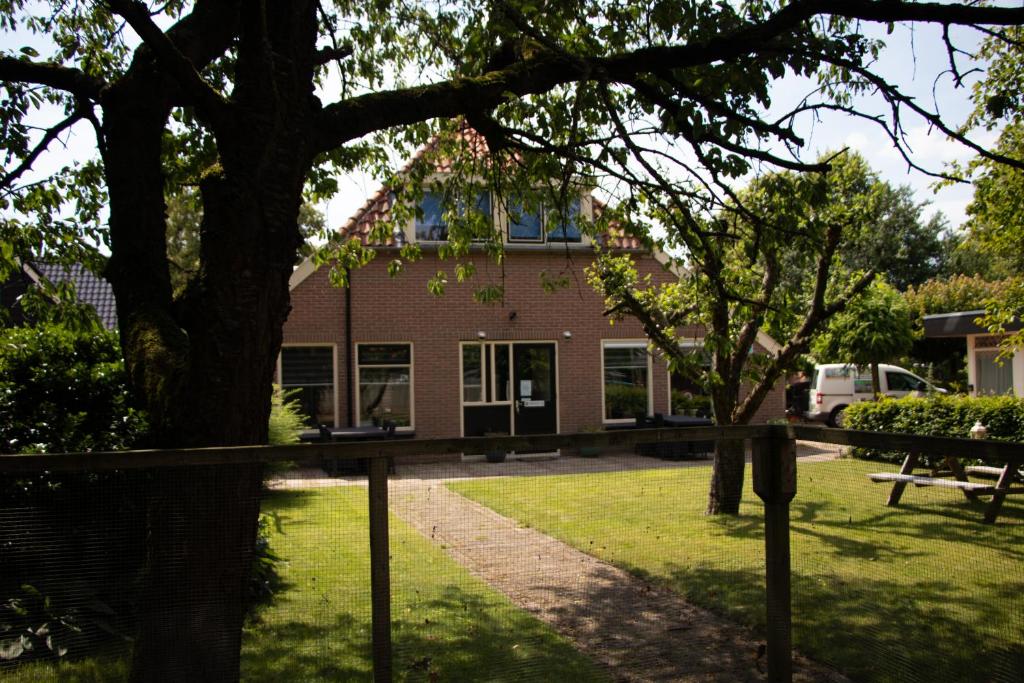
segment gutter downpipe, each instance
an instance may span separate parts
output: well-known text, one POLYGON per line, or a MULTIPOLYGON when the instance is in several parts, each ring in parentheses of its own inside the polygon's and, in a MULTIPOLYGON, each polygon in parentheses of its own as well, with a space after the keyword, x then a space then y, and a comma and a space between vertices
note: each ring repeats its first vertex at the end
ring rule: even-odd
POLYGON ((345 268, 347 286, 345 288, 345 318, 344 331, 346 374, 346 393, 347 427, 355 427, 354 418, 353 358, 352 335, 352 300, 351 291, 352 285, 350 268, 345 268))

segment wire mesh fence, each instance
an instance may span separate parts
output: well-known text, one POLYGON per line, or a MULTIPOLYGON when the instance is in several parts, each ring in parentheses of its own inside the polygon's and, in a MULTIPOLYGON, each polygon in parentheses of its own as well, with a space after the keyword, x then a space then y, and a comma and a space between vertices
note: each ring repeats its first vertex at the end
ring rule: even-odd
MULTIPOLYGON (((765 591, 765 506, 752 489, 749 463, 738 514, 706 515, 713 460, 692 449, 635 447, 620 442, 588 458, 569 445, 490 462, 481 457, 397 455, 387 480, 390 670, 395 681, 587 681, 764 680, 767 675, 765 591)), ((970 501, 959 488, 909 485, 897 506, 886 506, 894 480, 873 481, 868 475, 900 473, 904 452, 866 461, 847 446, 797 440, 797 489, 789 508, 795 681, 1012 681, 1024 670, 1024 572, 1021 565, 1024 497, 1009 495, 994 526, 981 523, 990 496, 970 501)), ((128 680, 141 619, 180 601, 200 614, 216 596, 145 592, 146 546, 157 492, 167 492, 165 467, 113 471, 4 473, 0 509, 1 680, 128 680)), ((315 459, 266 472, 240 646, 242 681, 330 681, 374 679, 369 486, 364 462, 329 476, 315 459)), ((946 475, 942 457, 923 458, 919 476, 946 475)), ((191 494, 188 505, 209 505, 212 520, 225 505, 191 494)), ((168 560, 183 563, 197 560, 186 553, 168 560)))

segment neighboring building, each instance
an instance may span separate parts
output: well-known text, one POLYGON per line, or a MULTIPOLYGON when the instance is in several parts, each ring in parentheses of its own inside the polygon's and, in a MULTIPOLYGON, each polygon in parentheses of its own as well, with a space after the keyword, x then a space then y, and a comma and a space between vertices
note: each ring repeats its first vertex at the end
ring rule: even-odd
POLYGON ((25 322, 25 314, 19 303, 20 297, 30 288, 45 280, 55 285, 70 281, 74 285, 76 294, 79 300, 93 307, 103 325, 110 330, 117 326, 116 306, 111 284, 104 279, 96 275, 80 264, 67 266, 37 262, 25 262, 19 271, 3 283, 0 292, 0 304, 10 312, 10 322, 18 326, 25 322))
MULTIPOLYGON (((497 433, 526 434, 577 431, 633 422, 637 414, 674 413, 670 394, 674 384, 679 409, 689 386, 669 376, 665 361, 647 352, 647 341, 638 322, 628 318, 610 325, 601 297, 587 284, 584 270, 593 258, 592 245, 576 224, 553 230, 542 213, 512 217, 488 193, 479 200, 504 237, 505 260, 498 266, 479 249, 469 254, 478 272, 464 284, 451 278, 442 297, 429 294, 426 282, 440 270, 453 274, 455 261, 439 259, 437 251, 447 234, 436 195, 426 192, 422 217, 397 230, 387 244, 374 246, 378 258, 351 273, 349 288, 332 287, 326 267, 316 271, 308 259, 297 268, 291 280, 292 311, 286 323, 278 376, 284 388, 299 388, 310 421, 331 426, 366 426, 385 418, 423 438, 469 436, 497 433), (397 277, 388 276, 387 265, 402 243, 419 243, 424 258, 407 264, 397 277), (505 294, 501 304, 480 304, 472 298, 475 287, 501 283, 505 294), (541 275, 567 279, 568 286, 545 292, 541 275)), ((393 196, 382 188, 340 229, 344 238, 366 240, 371 227, 389 214, 393 196)), ((641 248, 637 240, 619 235, 607 237, 605 246, 629 253, 640 271, 664 282, 674 278, 659 258, 641 248)), ((781 382, 757 414, 760 421, 784 416, 784 400, 781 382)), ((590 193, 581 192, 574 211, 589 219, 595 207, 590 193)), ((698 347, 701 331, 692 327, 684 333, 698 347)), ((775 348, 775 342, 762 335, 756 349, 775 348)))
MULTIPOLYGON (((965 338, 967 346, 966 358, 968 381, 972 395, 1009 394, 1024 397, 1024 350, 1018 349, 1010 359, 999 361, 999 344, 1006 335, 993 335, 974 321, 984 314, 984 310, 976 310, 924 316, 925 338, 965 338)), ((1015 332, 1022 328, 1020 320, 1006 326, 1006 332, 1015 332)))

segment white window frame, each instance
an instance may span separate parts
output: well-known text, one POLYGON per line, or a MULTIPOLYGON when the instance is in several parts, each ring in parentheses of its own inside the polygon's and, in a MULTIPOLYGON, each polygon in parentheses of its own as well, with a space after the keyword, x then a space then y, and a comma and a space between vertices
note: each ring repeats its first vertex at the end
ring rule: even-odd
POLYGON ((371 341, 355 342, 354 347, 354 359, 353 394, 355 427, 361 426, 360 383, 362 368, 385 368, 385 369, 406 367, 405 365, 387 364, 360 364, 359 359, 359 349, 363 346, 372 346, 389 345, 394 346, 405 345, 409 347, 409 402, 410 406, 409 425, 396 427, 396 431, 415 431, 415 351, 413 341, 388 341, 371 341))
MULTIPOLYGON (((672 378, 672 370, 667 368, 666 371, 666 378, 667 386, 666 390, 667 400, 667 415, 676 415, 673 411, 672 396, 672 388, 671 384, 672 378)), ((696 350, 704 348, 703 337, 692 339, 679 341, 678 346, 696 350)))
POLYGON ((628 424, 635 421, 635 417, 623 418, 607 418, 605 368, 605 348, 634 348, 639 347, 643 348, 647 361, 647 400, 646 415, 652 415, 654 402, 653 397, 653 358, 649 348, 649 341, 645 339, 601 339, 600 344, 600 373, 601 395, 601 412, 602 424, 628 424))
MULTIPOLYGON (((427 245, 439 245, 444 244, 449 240, 418 240, 416 232, 416 216, 414 209, 413 214, 405 228, 406 244, 417 243, 427 245)), ((474 178, 471 182, 480 182, 482 191, 489 195, 491 226, 498 226, 499 213, 497 207, 496 195, 493 189, 485 184, 479 179, 474 178)), ((444 194, 441 190, 434 188, 444 181, 444 174, 435 173, 428 176, 424 181, 423 189, 424 193, 433 192, 444 194)))
MULTIPOLYGON (((495 215, 496 224, 500 227, 505 245, 533 247, 552 247, 563 248, 567 246, 574 248, 592 245, 591 238, 581 230, 580 241, 552 241, 548 239, 548 235, 551 231, 549 217, 551 212, 546 202, 541 202, 539 208, 541 215, 541 234, 539 239, 531 239, 511 238, 511 218, 507 209, 508 197, 502 197, 497 202, 492 192, 492 211, 495 215)), ((578 218, 581 222, 592 220, 593 214, 593 199, 591 193, 582 188, 579 192, 580 208, 578 218)))
POLYGON ((304 343, 298 342, 290 343, 282 343, 277 359, 276 367, 277 383, 285 390, 283 379, 283 365, 282 358, 284 348, 323 348, 328 347, 332 349, 332 365, 331 374, 333 398, 333 405, 334 427, 340 427, 340 421, 338 383, 338 376, 337 372, 338 364, 338 351, 337 344, 331 343, 304 343))
MULTIPOLYGON (((511 405, 513 392, 512 381, 513 367, 513 341, 487 340, 485 341, 464 341, 459 343, 459 394, 462 406, 478 406, 511 405), (481 380, 483 381, 483 373, 486 366, 486 353, 495 354, 494 349, 498 346, 507 346, 509 368, 508 366, 509 377, 506 395, 510 398, 502 401, 496 400, 488 401, 486 394, 486 383, 481 384, 481 394, 484 400, 478 401, 465 401, 464 366, 464 349, 468 347, 479 347, 481 351, 481 380)), ((496 369, 497 363, 492 361, 488 379, 491 387, 496 387, 497 374, 496 369)))

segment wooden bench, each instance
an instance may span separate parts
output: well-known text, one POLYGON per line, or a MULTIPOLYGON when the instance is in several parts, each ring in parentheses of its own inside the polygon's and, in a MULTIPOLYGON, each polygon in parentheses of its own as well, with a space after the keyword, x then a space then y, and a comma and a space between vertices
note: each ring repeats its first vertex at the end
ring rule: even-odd
POLYGON ((886 504, 890 506, 896 506, 908 484, 912 484, 918 487, 935 486, 961 490, 968 499, 977 500, 979 496, 992 496, 986 507, 983 522, 991 524, 996 521, 1005 497, 1012 494, 1024 493, 1024 487, 1012 488, 1011 484, 1020 481, 1020 475, 1010 463, 1003 467, 983 466, 970 466, 964 469, 956 458, 948 457, 944 458, 948 470, 933 470, 929 476, 914 475, 914 470, 918 465, 920 454, 911 452, 905 459, 899 473, 874 473, 866 475, 875 483, 893 482, 893 486, 886 504), (991 480, 996 479, 996 484, 969 481, 969 475, 991 480), (953 479, 941 477, 946 474, 953 475, 953 479))
POLYGON ((960 481, 927 476, 908 475, 891 473, 877 473, 868 475, 871 480, 875 482, 893 481, 898 482, 911 483, 917 486, 936 486, 959 489, 979 494, 990 495, 996 491, 995 485, 960 481))

